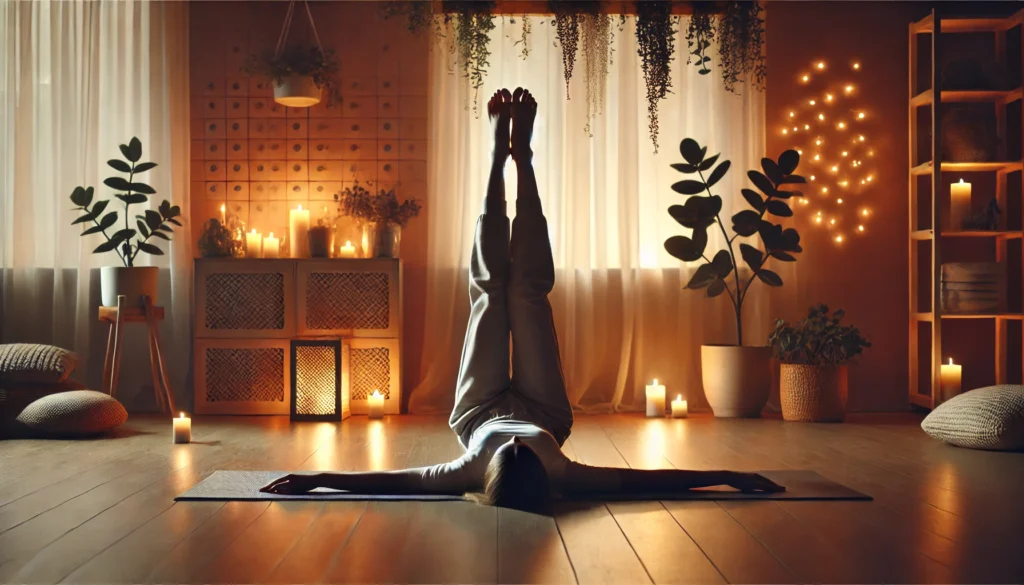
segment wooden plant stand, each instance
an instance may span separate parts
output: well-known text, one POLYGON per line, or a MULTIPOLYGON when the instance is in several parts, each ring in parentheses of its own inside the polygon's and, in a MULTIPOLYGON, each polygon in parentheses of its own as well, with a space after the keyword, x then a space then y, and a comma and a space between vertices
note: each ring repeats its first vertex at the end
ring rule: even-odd
POLYGON ((164 308, 154 306, 149 296, 142 297, 140 306, 131 307, 126 301, 126 296, 120 295, 116 307, 99 307, 98 317, 100 321, 110 324, 104 366, 103 391, 115 397, 119 376, 121 355, 124 342, 124 326, 130 323, 142 323, 147 325, 148 333, 150 364, 156 402, 162 412, 174 413, 176 409, 160 346, 158 327, 158 323, 164 319, 164 308))

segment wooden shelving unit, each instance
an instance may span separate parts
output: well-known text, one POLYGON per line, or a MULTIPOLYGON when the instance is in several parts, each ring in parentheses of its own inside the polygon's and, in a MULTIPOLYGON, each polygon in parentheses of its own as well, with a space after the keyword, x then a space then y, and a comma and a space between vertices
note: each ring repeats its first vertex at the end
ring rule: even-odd
MULTIPOLYGON (((1024 238, 1024 217, 1007 217, 1007 179, 1020 183, 1024 165, 1021 160, 1008 160, 1006 144, 1008 137, 1008 113, 1019 113, 1017 124, 1024 118, 1024 91, 1021 87, 1005 90, 942 90, 941 69, 944 41, 950 33, 985 33, 994 35, 995 58, 1005 64, 1008 59, 1007 36, 1014 28, 1024 25, 1024 9, 1004 18, 945 18, 941 8, 909 26, 909 168, 909 299, 910 303, 909 344, 909 403, 931 410, 940 403, 940 366, 943 360, 942 324, 944 320, 994 320, 994 382, 1001 383, 1024 378, 1022 356, 1007 356, 1010 328, 1022 329, 1020 347, 1024 349, 1024 314, 1006 311, 1005 306, 993 314, 943 314, 941 294, 941 268, 944 256, 956 256, 957 246, 993 240, 996 261, 1004 265, 1017 280, 1024 279, 1024 266, 1007 266, 1008 248, 1024 238), (933 162, 942 158, 942 111, 949 104, 990 104, 995 110, 995 121, 1000 139, 996 162, 943 162, 936 166, 933 162), (1003 211, 1000 228, 994 231, 955 231, 943 229, 942 214, 948 195, 948 173, 991 173, 995 175, 995 197, 1003 211), (927 108, 931 131, 929 156, 919 157, 918 123, 922 108, 927 108), (925 89, 919 82, 919 39, 930 44, 930 60, 925 89), (930 176, 930 200, 920 198, 926 194, 918 185, 930 176), (928 252, 928 278, 925 282, 921 256, 928 252), (919 216, 920 203, 928 206, 930 219, 919 216), (927 286, 927 307, 922 301, 927 286)), ((1017 200, 1016 212, 1024 214, 1021 203, 1017 200)))

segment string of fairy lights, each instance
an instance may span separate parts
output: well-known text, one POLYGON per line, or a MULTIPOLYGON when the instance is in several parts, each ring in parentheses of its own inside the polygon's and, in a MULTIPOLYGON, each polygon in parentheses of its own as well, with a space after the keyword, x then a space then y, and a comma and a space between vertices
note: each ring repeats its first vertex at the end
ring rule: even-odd
MULTIPOLYGON (((865 130, 870 119, 870 112, 858 105, 858 87, 852 80, 836 81, 845 71, 833 71, 827 62, 819 60, 811 63, 809 72, 799 74, 799 81, 807 90, 801 103, 789 109, 780 133, 795 142, 792 148, 801 154, 801 172, 808 182, 799 201, 801 206, 813 207, 810 220, 812 224, 829 230, 831 238, 837 245, 842 244, 849 235, 864 235, 871 211, 862 200, 862 196, 877 179, 873 167, 875 151, 865 130)), ((862 71, 861 63, 853 61, 845 75, 854 77, 862 71)))

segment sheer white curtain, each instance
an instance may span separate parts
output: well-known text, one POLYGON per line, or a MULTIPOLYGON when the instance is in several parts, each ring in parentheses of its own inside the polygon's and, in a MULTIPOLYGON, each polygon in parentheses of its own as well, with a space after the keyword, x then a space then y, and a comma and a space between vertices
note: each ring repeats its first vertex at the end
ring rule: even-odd
MULTIPOLYGON (((102 180, 114 174, 105 161, 119 156, 118 145, 137 135, 144 145, 143 159, 159 163, 146 179, 157 191, 152 207, 165 198, 182 207, 183 217, 188 218, 188 50, 187 5, 183 2, 128 1, 66 2, 0 2, 0 222, 0 267, 3 276, 0 291, 0 340, 50 343, 73 349, 84 358, 76 378, 98 385, 107 334, 95 319, 99 302, 98 267, 120 261, 114 254, 92 255, 98 236, 80 237, 81 227, 70 225, 76 215, 68 198, 75 185, 95 186, 98 199, 112 197, 102 180)), ((165 256, 144 259, 162 268, 159 304, 166 307, 167 316, 162 328, 163 343, 177 393, 184 398, 189 361, 191 252, 187 228, 165 247, 165 256)), ((145 408, 153 404, 150 391, 140 388, 150 379, 142 334, 137 331, 139 344, 131 336, 123 360, 120 397, 129 407, 145 408)))
MULTIPOLYGON (((738 95, 726 92, 716 74, 702 77, 686 60, 685 34, 677 33, 671 95, 659 104, 660 150, 655 154, 649 134, 644 80, 636 50, 634 17, 619 30, 617 19, 604 110, 591 124, 592 136, 586 134, 587 101, 583 54, 578 55, 567 101, 561 53, 550 18, 531 17, 530 53, 524 60, 513 40, 521 38, 522 18, 505 17, 492 33, 492 57, 480 98, 481 105, 496 88, 526 86, 535 94, 540 106, 533 145, 539 186, 549 224, 558 274, 552 300, 571 403, 584 412, 641 409, 644 384, 657 377, 673 396, 681 393, 698 409, 707 405, 700 386, 699 357, 701 343, 735 343, 735 326, 728 298, 704 299, 702 292, 681 290, 697 265, 684 265, 664 252, 664 239, 685 231, 667 215, 667 207, 685 200, 669 187, 683 177, 669 166, 682 160, 677 144, 690 136, 732 162, 732 170, 715 190, 725 198, 724 218, 744 205, 738 190, 748 185, 745 170, 758 167, 764 152, 764 95, 749 88, 738 95)), ((480 211, 491 144, 486 115, 475 117, 468 107, 473 98, 443 45, 432 50, 431 74, 427 316, 422 381, 411 395, 410 409, 415 412, 443 411, 451 406, 458 358, 467 316, 466 274, 474 219, 480 211)), ((768 325, 765 295, 752 295, 744 314, 751 339, 764 339, 768 325)), ((514 210, 515 174, 508 171, 509 210, 514 210)), ((724 243, 713 231, 709 249, 716 250, 724 243)))

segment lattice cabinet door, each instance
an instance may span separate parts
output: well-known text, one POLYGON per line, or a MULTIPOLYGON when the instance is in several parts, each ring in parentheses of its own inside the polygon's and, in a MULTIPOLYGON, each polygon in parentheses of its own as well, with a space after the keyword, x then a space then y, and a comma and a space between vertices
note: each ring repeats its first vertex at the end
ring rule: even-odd
POLYGON ((225 414, 288 415, 290 411, 289 375, 291 369, 290 340, 267 339, 261 340, 231 339, 196 339, 195 344, 195 409, 198 414, 225 414))
POLYGON ((368 414, 367 398, 376 390, 384 395, 384 413, 389 414, 400 414, 401 403, 400 344, 398 339, 351 338, 342 341, 343 369, 343 379, 348 385, 348 394, 352 414, 368 414))
POLYGON ((294 300, 295 296, 295 262, 291 260, 241 259, 197 259, 195 275, 195 336, 199 338, 289 338, 295 334, 295 322, 294 300))
POLYGON ((340 421, 350 416, 350 405, 347 393, 347 385, 342 384, 343 363, 340 339, 321 339, 317 340, 297 339, 291 341, 291 419, 302 421, 340 421))
POLYGON ((297 329, 300 336, 330 336, 383 338, 398 337, 401 331, 400 262, 396 259, 327 259, 300 261, 297 268, 297 329))

